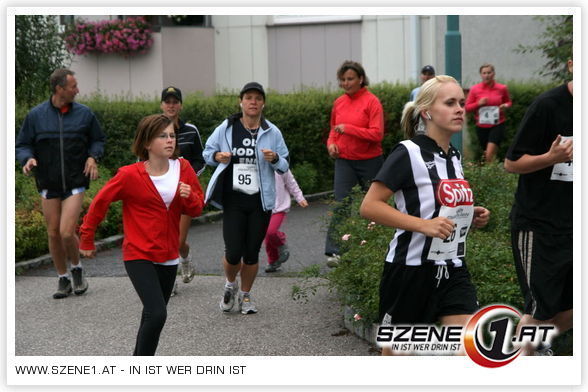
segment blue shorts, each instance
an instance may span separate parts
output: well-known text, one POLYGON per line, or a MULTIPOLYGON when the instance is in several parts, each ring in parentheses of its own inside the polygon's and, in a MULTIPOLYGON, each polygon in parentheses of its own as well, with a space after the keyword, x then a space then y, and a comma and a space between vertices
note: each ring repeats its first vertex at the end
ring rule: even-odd
POLYGON ((80 188, 75 188, 64 192, 56 191, 50 191, 46 189, 41 190, 39 193, 43 198, 48 199, 61 198, 59 199, 64 200, 71 196, 76 194, 85 192, 86 188, 84 187, 78 187, 80 188))

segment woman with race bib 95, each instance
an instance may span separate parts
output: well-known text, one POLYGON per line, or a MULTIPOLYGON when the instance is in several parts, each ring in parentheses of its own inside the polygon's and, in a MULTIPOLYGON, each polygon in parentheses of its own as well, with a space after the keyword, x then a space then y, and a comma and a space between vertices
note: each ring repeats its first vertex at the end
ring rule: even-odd
MULTIPOLYGON (((465 325, 470 316, 478 307, 476 293, 464 261, 466 251, 465 242, 470 226, 484 227, 489 219, 490 212, 482 207, 475 207, 471 188, 464 178, 460 153, 450 143, 451 136, 461 131, 464 125, 465 101, 463 90, 454 78, 442 74, 425 82, 416 101, 407 103, 402 113, 401 126, 408 139, 397 144, 392 150, 364 198, 360 210, 362 216, 379 224, 397 228, 390 244, 380 285, 380 318, 382 325, 407 325, 422 324, 465 325), (387 203, 394 196, 395 208, 387 203)), ((383 355, 393 355, 390 347, 383 347, 383 355)))
POLYGON ((267 230, 275 203, 275 172, 282 174, 289 170, 288 151, 281 132, 276 126, 264 118, 262 113, 266 98, 263 86, 255 82, 245 84, 240 93, 240 102, 241 112, 230 116, 219 125, 207 140, 203 156, 207 164, 216 168, 209 182, 206 192, 206 201, 218 208, 223 209, 223 235, 225 246, 223 264, 226 280, 220 304, 222 312, 230 312, 236 303, 242 314, 257 313, 257 308, 250 293, 258 271, 259 251, 267 230), (240 271, 241 278, 241 292, 236 278, 240 271))

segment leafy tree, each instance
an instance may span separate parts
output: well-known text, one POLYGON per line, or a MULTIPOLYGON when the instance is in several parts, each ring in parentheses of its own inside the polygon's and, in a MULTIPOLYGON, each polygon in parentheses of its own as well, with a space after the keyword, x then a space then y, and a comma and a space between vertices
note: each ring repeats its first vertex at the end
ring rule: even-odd
POLYGON ((60 32, 58 16, 49 15, 17 15, 15 19, 15 73, 16 99, 19 104, 32 105, 48 98, 50 94, 49 76, 55 69, 69 66, 71 62, 71 56, 66 48, 60 32))
POLYGON ((550 16, 536 16, 535 19, 545 23, 545 31, 539 36, 540 40, 539 44, 527 46, 519 45, 514 51, 521 53, 542 52, 547 61, 544 68, 539 69, 539 75, 551 78, 553 80, 559 82, 569 80, 569 75, 566 64, 567 60, 572 58, 573 48, 573 15, 552 15, 550 16))

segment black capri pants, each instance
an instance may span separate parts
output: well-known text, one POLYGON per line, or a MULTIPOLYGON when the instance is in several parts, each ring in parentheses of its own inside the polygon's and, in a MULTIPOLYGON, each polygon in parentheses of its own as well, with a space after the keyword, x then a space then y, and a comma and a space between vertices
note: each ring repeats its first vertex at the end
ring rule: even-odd
POLYGON ((268 228, 271 216, 271 211, 264 211, 262 206, 260 194, 248 195, 235 191, 231 191, 226 194, 223 201, 223 237, 225 245, 225 257, 229 264, 234 265, 239 264, 242 259, 245 264, 253 265, 258 263, 260 249, 268 228))

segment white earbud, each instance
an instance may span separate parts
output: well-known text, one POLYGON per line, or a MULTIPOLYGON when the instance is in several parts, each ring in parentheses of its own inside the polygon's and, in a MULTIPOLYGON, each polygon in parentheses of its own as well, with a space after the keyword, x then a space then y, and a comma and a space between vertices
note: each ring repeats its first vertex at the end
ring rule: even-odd
POLYGON ((266 105, 262 105, 261 109, 262 107, 262 110, 265 106, 266 105))
POLYGON ((239 105, 242 109, 243 106, 241 102, 239 105))
POLYGON ((428 111, 427 110, 426 115, 428 120, 431 120, 432 119, 428 111))

